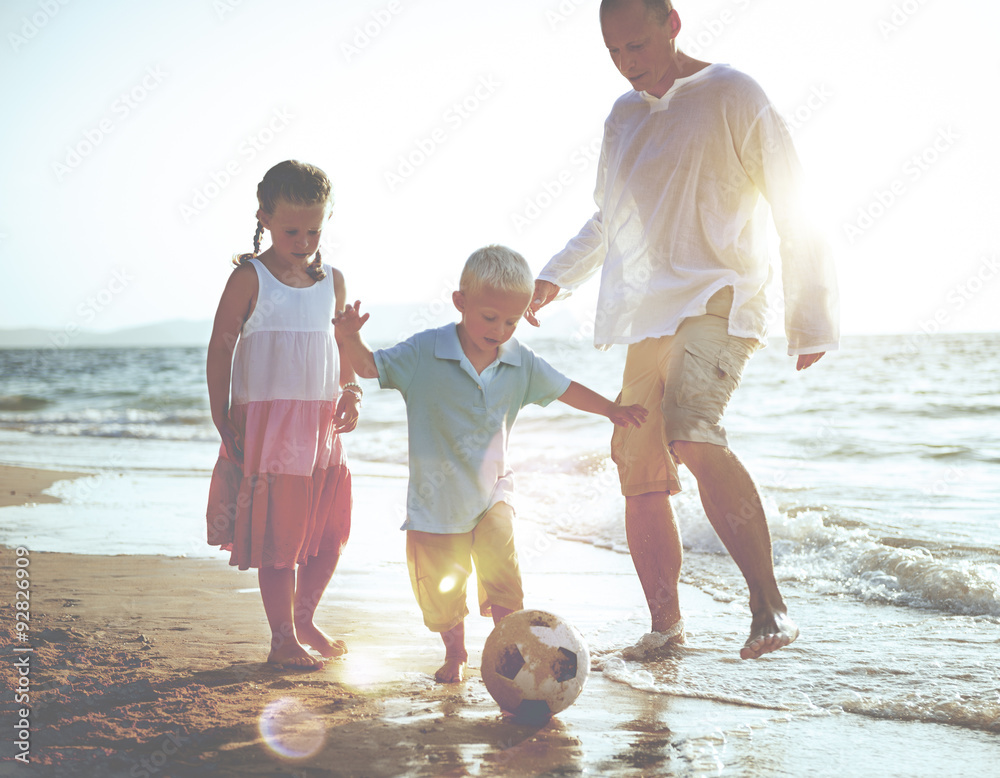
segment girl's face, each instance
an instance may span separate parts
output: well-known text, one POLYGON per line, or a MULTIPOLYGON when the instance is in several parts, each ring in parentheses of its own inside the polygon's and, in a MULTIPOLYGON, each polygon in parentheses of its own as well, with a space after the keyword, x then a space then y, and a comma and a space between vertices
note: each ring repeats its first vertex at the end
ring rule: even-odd
POLYGON ((257 216, 265 228, 270 231, 272 244, 275 254, 284 261, 292 265, 307 264, 312 261, 318 248, 322 230, 331 213, 330 208, 324 204, 301 206, 278 200, 273 213, 269 214, 260 209, 257 216))

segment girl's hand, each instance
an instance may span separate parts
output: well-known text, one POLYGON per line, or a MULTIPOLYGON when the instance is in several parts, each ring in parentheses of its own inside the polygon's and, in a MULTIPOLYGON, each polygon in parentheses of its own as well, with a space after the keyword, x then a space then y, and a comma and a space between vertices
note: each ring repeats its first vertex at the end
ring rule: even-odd
POLYGON ((349 433, 355 429, 359 419, 360 399, 354 391, 347 390, 342 392, 335 414, 335 421, 334 432, 337 434, 349 433))
POLYGON ((337 314, 332 321, 337 330, 346 334, 353 334, 358 333, 370 316, 370 313, 360 314, 360 299, 352 305, 347 305, 343 311, 337 314))
POLYGON ((226 418, 220 423, 216 423, 217 429, 220 435, 228 457, 233 461, 241 465, 243 464, 243 441, 242 436, 237 428, 232 423, 230 419, 226 418))
POLYGON ((645 420, 648 412, 642 405, 636 404, 628 406, 622 406, 615 403, 612 407, 608 414, 608 418, 617 426, 632 426, 639 428, 645 420))

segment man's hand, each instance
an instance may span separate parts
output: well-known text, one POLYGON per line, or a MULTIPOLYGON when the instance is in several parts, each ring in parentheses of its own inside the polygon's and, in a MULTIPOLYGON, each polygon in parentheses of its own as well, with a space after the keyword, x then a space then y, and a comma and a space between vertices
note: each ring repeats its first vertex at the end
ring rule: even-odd
POLYGON ((798 356, 797 361, 796 370, 799 371, 806 369, 823 357, 826 352, 820 352, 813 354, 803 354, 798 356))
POLYGON ((370 316, 370 313, 360 315, 360 299, 352 305, 347 305, 344 310, 336 315, 332 322, 336 328, 344 334, 357 334, 370 316))
POLYGON ((542 280, 536 280, 532 301, 524 315, 525 319, 532 325, 536 327, 540 326, 540 322, 537 320, 536 315, 539 310, 553 300, 560 291, 560 287, 550 282, 542 280))

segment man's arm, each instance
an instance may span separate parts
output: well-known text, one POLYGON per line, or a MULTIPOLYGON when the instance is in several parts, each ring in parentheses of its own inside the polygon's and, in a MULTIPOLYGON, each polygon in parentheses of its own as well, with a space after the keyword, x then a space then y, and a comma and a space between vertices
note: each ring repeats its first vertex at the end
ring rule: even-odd
POLYGON ((337 340, 347 354, 351 365, 357 375, 363 378, 378 378, 379 375, 372 350, 361 338, 360 330, 369 317, 371 313, 360 314, 360 301, 356 301, 353 306, 349 305, 333 319, 337 340))
POLYGON ((599 394, 576 382, 571 382, 569 387, 558 399, 562 402, 579 410, 603 416, 609 419, 617 426, 631 426, 640 427, 647 415, 647 410, 641 405, 622 406, 605 398, 599 394))
POLYGON ((804 369, 817 361, 823 353, 837 349, 839 344, 839 305, 836 272, 830 245, 818 226, 802 180, 802 169, 787 127, 772 105, 768 105, 758 116, 743 145, 741 152, 744 169, 769 204, 780 244, 786 334, 789 355, 798 357, 796 369, 804 369))

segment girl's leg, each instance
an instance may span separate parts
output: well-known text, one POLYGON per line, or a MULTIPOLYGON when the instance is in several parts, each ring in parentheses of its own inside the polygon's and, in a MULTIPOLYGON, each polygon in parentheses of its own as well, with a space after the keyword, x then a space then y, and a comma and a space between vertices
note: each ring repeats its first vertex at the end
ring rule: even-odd
POLYGON ((315 556, 310 558, 307 563, 299 566, 294 595, 294 622, 296 635, 301 643, 314 649, 327 658, 337 657, 347 653, 347 647, 343 640, 334 640, 314 624, 315 612, 322 597, 331 580, 339 560, 339 550, 334 551, 321 551, 315 556))
POLYGON ((322 667, 323 661, 311 656, 297 639, 293 616, 293 607, 295 596, 295 571, 288 568, 259 568, 258 575, 261 595, 265 611, 271 631, 271 646, 267 662, 289 667, 310 668, 322 667))

